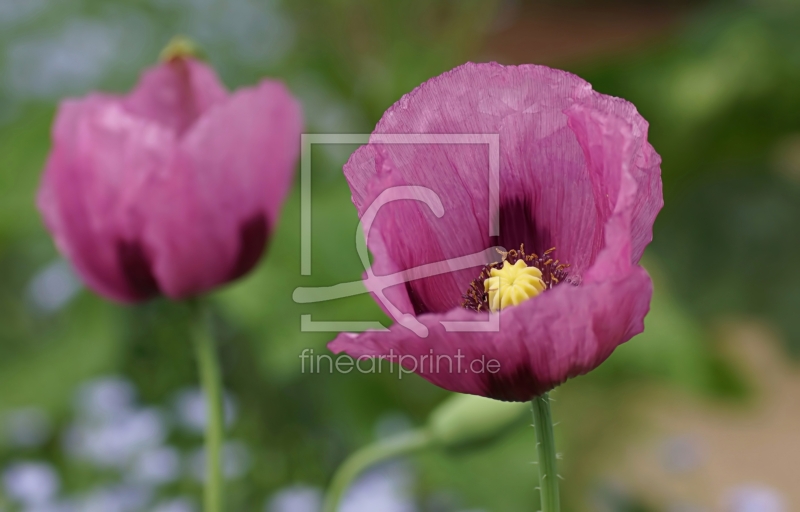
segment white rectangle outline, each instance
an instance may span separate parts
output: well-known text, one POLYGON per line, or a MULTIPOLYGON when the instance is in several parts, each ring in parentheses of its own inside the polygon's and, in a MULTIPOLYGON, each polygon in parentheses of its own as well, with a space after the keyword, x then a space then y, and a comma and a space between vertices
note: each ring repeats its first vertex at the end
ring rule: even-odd
MULTIPOLYGON (((311 275, 311 145, 316 144, 484 144, 489 145, 489 237, 499 236, 500 155, 499 134, 422 134, 301 134, 300 175, 301 227, 301 276, 311 275)), ((376 325, 383 325, 378 322, 343 322, 311 321, 311 315, 301 315, 301 331, 332 332, 341 332, 345 329, 351 332, 361 332, 365 330, 376 330, 376 325)), ((465 327, 469 327, 468 331, 496 331, 499 327, 499 315, 489 315, 489 322, 441 322, 447 331, 460 331, 465 327), (476 324, 489 324, 486 329, 476 329, 476 324)))

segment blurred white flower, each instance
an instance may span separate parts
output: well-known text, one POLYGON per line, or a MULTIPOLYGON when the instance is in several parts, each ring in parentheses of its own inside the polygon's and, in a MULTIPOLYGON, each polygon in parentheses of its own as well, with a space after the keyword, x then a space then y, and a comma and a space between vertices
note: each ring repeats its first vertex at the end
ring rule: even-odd
POLYGON ((102 423, 96 424, 79 422, 70 429, 65 440, 65 449, 74 457, 88 461, 100 467, 121 469, 130 465, 136 456, 148 450, 162 445, 167 436, 168 428, 160 412, 154 409, 143 409, 138 411, 128 412, 102 423))
POLYGON ((319 489, 312 487, 299 485, 280 490, 269 499, 265 507, 264 512, 318 512, 322 509, 323 496, 323 492, 319 489))
POLYGON ((160 503, 153 508, 150 512, 195 512, 197 509, 193 502, 185 498, 177 498, 160 503))
POLYGON ((157 447, 143 452, 138 456, 131 471, 130 475, 134 481, 148 484, 161 485, 173 482, 179 478, 181 469, 181 456, 175 448, 169 447, 157 447))
POLYGON ((140 486, 121 485, 115 486, 99 488, 84 496, 78 509, 82 512, 139 512, 147 507, 151 501, 153 496, 153 490, 146 486, 140 486))
POLYGON ((23 512, 84 512, 80 510, 73 504, 69 502, 64 502, 60 503, 48 503, 26 507, 23 512))
POLYGON ((104 377, 84 383, 78 391, 76 405, 78 413, 84 416, 90 421, 107 421, 126 414, 135 409, 136 405, 136 391, 132 383, 120 377, 104 377))
POLYGON ((341 512, 372 512, 376 511, 387 512, 415 512, 417 508, 410 493, 413 477, 410 469, 406 463, 396 462, 374 468, 358 479, 345 495, 340 508, 341 512))
POLYGON ((37 309, 46 313, 54 312, 66 306, 82 288, 82 284, 69 264, 61 258, 46 266, 35 275, 28 285, 26 292, 29 302, 37 309))
MULTIPOLYGON (((177 393, 174 401, 174 405, 179 424, 188 431, 198 434, 202 434, 205 430, 207 421, 206 405, 205 394, 199 388, 192 388, 183 390, 177 393)), ((234 398, 229 394, 225 392, 224 397, 225 423, 228 427, 232 426, 236 419, 237 415, 237 409, 234 398)))
POLYGON ((115 58, 119 47, 120 32, 107 23, 75 19, 70 21, 54 33, 51 31, 16 41, 9 45, 4 78, 8 79, 8 86, 15 95, 23 97, 50 98, 82 92, 97 84, 115 58))
POLYGON ((24 2, 17 0, 0 0, 0 26, 6 27, 25 22, 45 10, 49 2, 48 0, 25 0, 24 2))
POLYGON ((749 485, 732 489, 725 494, 723 510, 726 512, 788 512, 789 508, 785 500, 777 490, 765 486, 755 485, 749 485))
POLYGON ((6 468, 3 472, 3 484, 6 494, 14 500, 28 506, 43 505, 50 501, 58 494, 60 487, 60 479, 54 467, 46 463, 32 462, 17 462, 6 468))
POLYGON ((13 410, 7 413, 3 419, 5 435, 10 445, 16 447, 28 448, 41 446, 50 436, 52 432, 52 426, 49 418, 47 414, 43 409, 34 407, 13 410))
MULTIPOLYGON (((249 470, 251 466, 251 458, 248 448, 243 443, 236 441, 227 441, 223 447, 222 454, 222 463, 223 475, 228 479, 235 479, 244 476, 249 470)), ((201 482, 205 481, 206 462, 206 453, 205 448, 199 448, 189 456, 188 466, 188 470, 191 476, 197 481, 201 482)))
MULTIPOLYGON (((408 465, 402 462, 396 462, 375 467, 359 478, 344 496, 339 508, 340 512, 414 512, 418 510, 410 493, 413 476, 408 465)), ((264 512, 319 512, 322 508, 324 493, 317 488, 299 485, 280 490, 267 501, 264 512)))

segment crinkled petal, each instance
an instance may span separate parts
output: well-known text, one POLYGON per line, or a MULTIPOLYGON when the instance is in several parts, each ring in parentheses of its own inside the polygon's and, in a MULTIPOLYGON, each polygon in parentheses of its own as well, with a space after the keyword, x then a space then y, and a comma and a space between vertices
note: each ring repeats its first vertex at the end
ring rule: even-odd
MULTIPOLYGON (((396 171, 395 163, 389 159, 386 145, 374 146, 370 145, 355 154, 345 168, 356 172, 355 167, 377 168, 359 212, 363 222, 365 212, 379 200, 381 205, 371 226, 364 226, 370 248, 375 256, 373 272, 379 276, 481 251, 485 237, 480 234, 471 211, 471 200, 462 183, 456 182, 441 186, 423 180, 407 181, 407 177, 396 171), (405 191, 411 186, 434 191, 433 198, 418 190, 405 191), (452 236, 458 225, 462 227, 460 236, 452 236), (410 242, 404 245, 400 239, 406 239, 410 242), (439 192, 446 189, 446 195, 439 192)), ((475 273, 474 269, 458 272, 448 272, 389 289, 387 295, 400 304, 408 303, 412 306, 410 313, 421 314, 426 312, 446 310, 454 306, 453 297, 458 297, 475 273)), ((430 176, 453 177, 451 171, 440 171, 435 157, 427 157, 416 165, 431 169, 430 176)), ((431 145, 430 152, 441 155, 441 149, 431 145)))
MULTIPOLYGON (((385 205, 370 235, 369 245, 375 255, 377 274, 383 260, 391 261, 394 268, 404 269, 473 253, 497 244, 513 249, 523 242, 528 251, 540 252, 557 246, 557 257, 571 264, 571 272, 578 277, 591 266, 605 243, 604 228, 610 214, 603 175, 590 168, 585 145, 569 122, 571 109, 580 108, 627 122, 630 172, 638 186, 632 230, 631 260, 637 262, 652 236, 652 224, 661 203, 659 158, 646 141, 647 125, 631 103, 594 92, 588 83, 569 73, 540 66, 507 67, 496 64, 467 64, 430 80, 401 99, 383 116, 369 145, 359 149, 344 168, 360 215, 367 209, 384 182, 423 186, 439 194, 446 213, 438 219, 423 205, 385 205), (499 136, 500 162, 500 237, 489 237, 489 144, 384 144, 382 134, 471 134, 499 136), (391 181, 378 170, 382 168, 391 168, 391 181), (376 165, 381 158, 389 164, 376 165)), ((415 281, 393 292, 408 294, 416 313, 441 312, 457 306, 476 272, 475 268, 415 281)))
POLYGON ((344 352, 355 358, 368 357, 382 357, 418 374, 435 385, 451 391, 478 395, 505 401, 526 401, 547 391, 571 378, 592 370, 605 360, 617 346, 643 330, 643 319, 648 311, 652 290, 651 279, 641 267, 635 266, 628 273, 614 280, 588 284, 577 287, 561 286, 500 313, 500 332, 447 332, 440 322, 485 320, 485 315, 458 308, 444 314, 427 314, 417 318, 430 330, 427 338, 421 338, 400 325, 393 325, 388 332, 368 332, 358 335, 342 333, 328 347, 336 353, 344 352))
POLYGON ((429 329, 425 339, 396 323, 388 332, 368 332, 360 335, 342 334, 328 346, 336 353, 345 352, 354 357, 384 357, 400 364, 433 383, 448 390, 510 401, 526 401, 549 390, 568 379, 591 371, 604 361, 616 347, 642 331, 652 295, 652 282, 644 269, 631 262, 631 224, 635 206, 637 183, 629 171, 630 125, 612 115, 598 115, 591 110, 577 109, 571 113, 571 120, 586 151, 594 181, 607 183, 600 189, 608 207, 605 244, 593 266, 588 270, 586 279, 578 286, 562 285, 500 313, 500 326, 498 332, 448 332, 442 322, 485 320, 487 316, 461 309, 455 309, 443 314, 422 315, 417 319, 429 329))
MULTIPOLYGON (((652 233, 652 224, 662 204, 659 159, 646 141, 646 124, 626 101, 580 92, 579 101, 561 103, 557 112, 540 108, 506 115, 498 127, 501 138, 501 155, 505 160, 501 172, 501 199, 518 197, 511 211, 531 211, 534 222, 515 224, 501 221, 501 241, 504 229, 540 251, 539 242, 559 246, 559 256, 577 263, 577 277, 583 278, 577 286, 562 284, 534 298, 500 312, 500 332, 447 332, 440 322, 476 320, 482 315, 457 308, 441 314, 424 314, 417 318, 429 329, 426 339, 396 324, 387 332, 370 332, 359 335, 341 334, 329 347, 336 352, 345 352, 353 356, 407 356, 400 363, 441 387, 455 391, 514 401, 528 400, 575 376, 590 371, 604 361, 617 346, 642 331, 652 292, 650 277, 637 263, 652 233), (442 356, 447 362, 463 356, 463 364, 474 362, 481 371, 453 371, 430 365, 431 358, 442 356), (493 359, 498 362, 500 370, 493 373, 484 365, 493 359)), ((394 243, 414 243, 401 228, 402 218, 393 231, 380 233, 384 242, 396 236, 394 243)), ((393 257, 398 253, 383 249, 393 257)), ((461 236, 457 229, 451 235, 461 236)))

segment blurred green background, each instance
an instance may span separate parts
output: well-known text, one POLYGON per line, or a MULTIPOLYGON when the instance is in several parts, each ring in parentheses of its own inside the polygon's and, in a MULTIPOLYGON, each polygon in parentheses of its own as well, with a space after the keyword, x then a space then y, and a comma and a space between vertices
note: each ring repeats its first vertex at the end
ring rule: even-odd
MULTIPOLYGON (((665 203, 644 262, 657 284, 646 332, 618 350, 598 371, 568 383, 555 393, 566 511, 787 511, 800 509, 800 494, 794 482, 799 471, 800 377, 793 361, 800 352, 800 7, 797 0, 749 0, 709 2, 415 0, 383 2, 344 0, 0 0, 0 455, 1 511, 178 512, 197 511, 202 417, 185 307, 161 299, 133 308, 111 304, 82 288, 55 250, 34 206, 34 195, 49 146, 49 129, 58 99, 96 89, 127 91, 173 35, 183 33, 198 41, 231 89, 268 76, 283 79, 304 104, 308 133, 368 133, 390 105, 421 82, 468 60, 547 64, 580 74, 601 92, 632 100, 651 125, 650 140, 662 157, 665 203)), ((300 333, 300 314, 323 320, 385 320, 368 295, 308 306, 291 302, 297 286, 321 286, 359 279, 363 270, 355 252, 357 218, 340 168, 355 146, 313 146, 313 277, 300 277, 299 194, 295 186, 265 260, 254 273, 210 297, 218 326, 230 412, 229 511, 317 512, 319 493, 346 455, 377 438, 418 425, 449 394, 414 376, 302 373, 299 356, 304 348, 323 353, 332 333, 300 333)), ((506 437, 479 449, 454 453, 432 452, 370 472, 352 495, 344 512, 513 512, 536 509, 534 432, 523 423, 506 437)))

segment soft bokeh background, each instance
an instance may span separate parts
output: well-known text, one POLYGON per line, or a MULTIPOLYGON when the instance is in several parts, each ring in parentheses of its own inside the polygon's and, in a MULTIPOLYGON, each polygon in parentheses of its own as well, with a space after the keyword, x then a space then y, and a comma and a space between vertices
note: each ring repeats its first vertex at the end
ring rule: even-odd
MULTIPOLYGON (((304 102, 309 133, 368 133, 388 106, 421 82, 467 60, 546 64, 579 73, 599 91, 631 99, 651 123, 651 142, 662 155, 665 201, 645 262, 658 285, 646 332, 618 350, 598 371, 568 383, 555 393, 566 511, 787 512, 800 509, 800 375, 794 358, 800 351, 800 4, 797 0, 674 1, 432 1, 374 2, 343 0, 0 0, 0 511, 187 512, 198 510, 203 414, 183 307, 160 299, 138 307, 119 307, 83 290, 45 232, 32 202, 49 143, 49 127, 58 99, 96 89, 126 91, 174 33, 184 33, 198 41, 230 87, 249 84, 264 76, 281 77, 304 102)), ((362 271, 354 247, 357 220, 340 167, 354 147, 315 147, 313 155, 313 277, 299 276, 299 195, 295 187, 266 259, 253 274, 211 297, 220 330, 230 428, 226 467, 231 511, 318 512, 319 493, 348 453, 380 437, 419 425, 448 394, 415 377, 398 380, 396 375, 313 375, 302 373, 298 356, 305 347, 323 353, 332 333, 300 333, 300 314, 311 314, 315 320, 381 320, 383 315, 366 295, 313 306, 292 303, 293 288, 358 280, 362 271)), ((369 472, 347 499, 345 512, 515 512, 532 509, 536 499, 533 431, 523 423, 495 444, 457 453, 431 452, 369 472)))

